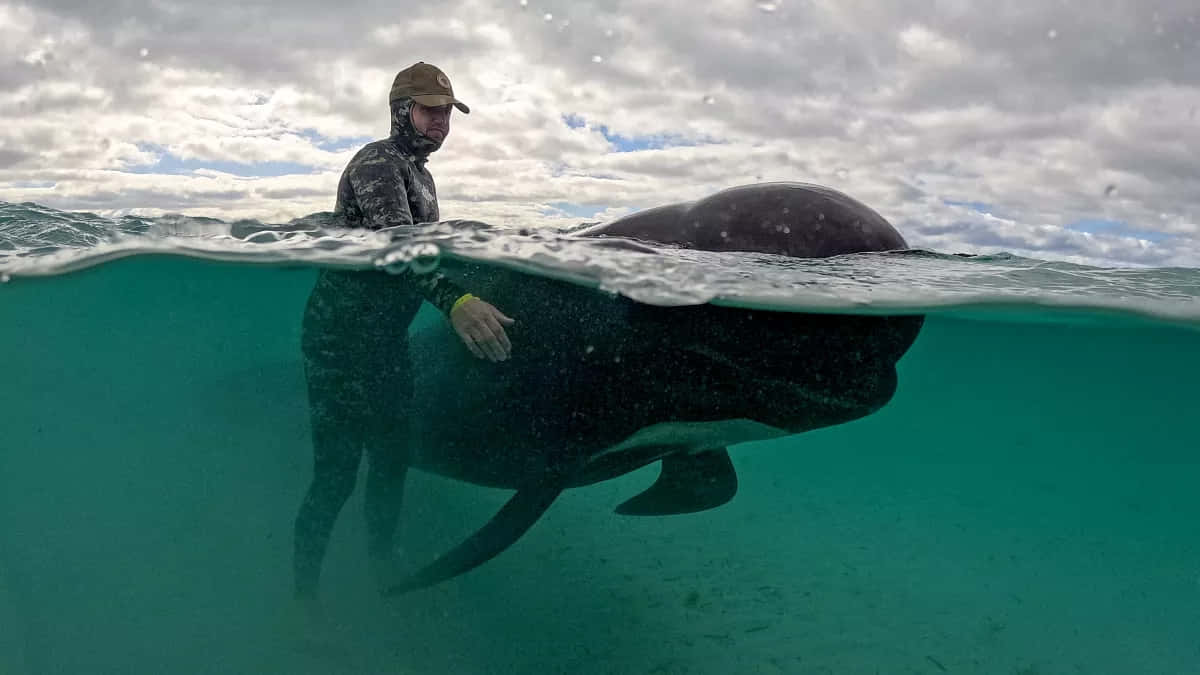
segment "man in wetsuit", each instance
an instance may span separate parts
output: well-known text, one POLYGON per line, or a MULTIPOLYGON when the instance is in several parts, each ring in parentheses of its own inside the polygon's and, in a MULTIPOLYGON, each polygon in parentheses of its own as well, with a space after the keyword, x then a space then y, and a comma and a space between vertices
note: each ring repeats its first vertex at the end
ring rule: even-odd
MULTIPOLYGON (((314 606, 322 563, 336 518, 353 490, 364 450, 369 456, 365 501, 368 554, 377 583, 384 581, 390 563, 408 463, 407 412, 413 392, 406 331, 424 299, 445 315, 472 354, 493 361, 506 360, 512 348, 503 327, 514 321, 437 273, 321 270, 303 317, 302 337, 315 459, 313 477, 295 522, 294 579, 297 598, 314 606)), ((440 220, 434 182, 425 164, 429 155, 439 149, 447 136, 452 106, 467 114, 470 109, 455 98, 449 80, 440 69, 422 62, 399 72, 390 91, 391 137, 365 145, 350 161, 339 182, 335 212, 345 217, 348 226, 378 229, 440 220)))

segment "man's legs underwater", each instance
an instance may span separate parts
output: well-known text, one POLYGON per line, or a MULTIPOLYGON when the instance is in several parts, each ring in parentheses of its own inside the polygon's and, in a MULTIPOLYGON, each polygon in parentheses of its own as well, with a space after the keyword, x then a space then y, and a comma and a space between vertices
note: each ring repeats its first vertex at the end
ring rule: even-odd
POLYGON ((394 539, 403 501, 409 454, 404 429, 393 429, 384 434, 376 434, 368 450, 368 464, 364 505, 367 534, 367 550, 373 581, 382 587, 387 582, 393 568, 393 558, 395 550, 394 539))
POLYGON ((356 429, 350 424, 342 426, 313 414, 314 471, 312 480, 303 500, 295 522, 294 543, 294 589, 297 597, 314 600, 317 593, 322 565, 337 517, 354 489, 365 440, 361 435, 361 425, 356 429))
POLYGON ((393 294, 401 300, 391 304, 384 316, 370 316, 370 323, 337 320, 337 314, 325 315, 310 310, 321 304, 312 302, 304 324, 303 350, 312 428, 314 474, 296 518, 294 558, 295 592, 300 599, 316 600, 323 561, 338 515, 353 492, 364 451, 369 457, 365 502, 368 554, 375 572, 390 568, 394 535, 400 512, 409 457, 407 417, 413 393, 406 329, 420 305, 420 297, 393 294))
POLYGON ((371 428, 360 419, 341 424, 326 419, 313 419, 314 469, 313 478, 303 500, 295 524, 294 576, 296 596, 315 599, 323 562, 337 517, 354 490, 364 447, 369 447, 364 507, 367 530, 367 552, 375 576, 390 570, 394 548, 394 537, 402 506, 408 463, 406 440, 401 428, 386 434, 374 433, 364 436, 363 431, 371 428))

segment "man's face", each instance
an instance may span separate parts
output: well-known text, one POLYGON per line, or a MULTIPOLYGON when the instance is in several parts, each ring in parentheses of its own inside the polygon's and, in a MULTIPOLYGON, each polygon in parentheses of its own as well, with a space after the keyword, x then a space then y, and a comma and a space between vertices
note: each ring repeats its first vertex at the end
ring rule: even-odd
POLYGON ((450 130, 450 120, 452 108, 451 104, 434 107, 426 106, 419 103, 413 103, 411 115, 413 126, 418 132, 439 143, 443 143, 450 130))

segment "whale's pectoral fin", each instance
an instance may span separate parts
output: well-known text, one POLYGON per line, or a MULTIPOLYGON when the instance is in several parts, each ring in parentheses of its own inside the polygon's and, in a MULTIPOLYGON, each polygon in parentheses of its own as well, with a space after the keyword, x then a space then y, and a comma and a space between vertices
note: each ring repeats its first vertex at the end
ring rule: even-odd
POLYGON ((495 557, 513 544, 541 517, 564 488, 562 482, 555 481, 520 489, 488 523, 456 547, 425 567, 384 590, 384 595, 394 596, 429 587, 465 573, 495 557))
POLYGON ((617 507, 616 512, 625 515, 668 515, 692 513, 709 509, 725 504, 733 498, 737 490, 737 476, 727 450, 723 448, 690 455, 673 455, 663 458, 661 475, 650 488, 617 507))

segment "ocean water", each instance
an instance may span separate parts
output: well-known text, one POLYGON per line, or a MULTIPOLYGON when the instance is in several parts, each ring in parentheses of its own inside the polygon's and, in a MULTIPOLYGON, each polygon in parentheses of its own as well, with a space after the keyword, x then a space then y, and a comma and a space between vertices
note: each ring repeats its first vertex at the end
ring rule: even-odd
MULTIPOLYGON (((0 645, 0 673, 787 673, 1186 674, 1200 670, 1200 270, 1110 270, 1018 258, 915 251, 802 261, 755 255, 662 251, 654 257, 630 248, 573 240, 567 232, 498 230, 467 222, 426 227, 400 238, 330 230, 322 214, 280 226, 179 218, 114 220, 0 203, 0 645), (310 474, 311 450, 299 344, 300 314, 319 267, 433 266, 441 256, 506 266, 660 304, 708 302, 791 311, 926 314, 926 326, 899 365, 899 389, 885 409, 849 424, 731 448, 741 487, 733 502, 707 513, 659 518, 622 518, 611 510, 654 480, 654 467, 564 494, 516 546, 467 576, 401 599, 385 600, 371 590, 364 553, 361 490, 341 514, 322 580, 335 628, 324 643, 303 639, 290 604, 291 523, 310 474)), ((488 520, 509 493, 412 473, 399 537, 406 556, 424 562, 488 520)), ((416 323, 441 320, 426 307, 416 323)))

